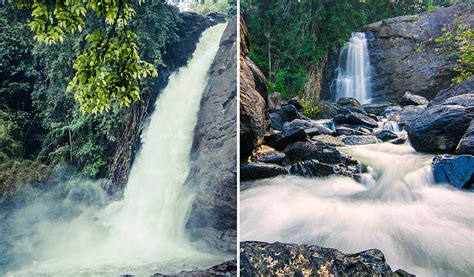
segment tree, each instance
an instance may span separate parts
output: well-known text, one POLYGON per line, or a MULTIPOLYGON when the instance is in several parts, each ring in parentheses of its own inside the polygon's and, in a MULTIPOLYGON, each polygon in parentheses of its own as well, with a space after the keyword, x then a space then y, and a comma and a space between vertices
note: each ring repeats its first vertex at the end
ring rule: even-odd
MULTIPOLYGON (((82 33, 89 18, 95 17, 100 19, 99 24, 90 32, 86 34, 82 53, 77 58, 74 63, 75 75, 69 82, 67 92, 73 92, 75 100, 79 103, 81 112, 86 113, 96 113, 110 110, 113 103, 117 102, 120 107, 130 105, 140 99, 140 85, 142 80, 149 76, 156 76, 157 72, 154 65, 141 59, 137 42, 137 35, 129 28, 130 22, 136 13, 131 0, 68 0, 64 1, 32 0, 8 0, 12 3, 16 3, 17 7, 31 10, 32 19, 28 25, 35 34, 35 39, 42 43, 51 44, 63 43, 67 34, 82 33)), ((145 0, 138 0, 139 5, 143 4, 145 0)))

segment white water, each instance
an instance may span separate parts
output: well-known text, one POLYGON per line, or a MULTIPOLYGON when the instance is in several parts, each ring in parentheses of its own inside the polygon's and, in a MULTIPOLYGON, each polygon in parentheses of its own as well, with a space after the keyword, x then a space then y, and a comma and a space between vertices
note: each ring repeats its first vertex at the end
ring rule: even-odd
POLYGON ((382 250, 393 270, 401 268, 419 276, 474 276, 474 266, 472 259, 474 252, 474 194, 434 183, 430 165, 432 157, 418 154, 408 145, 383 144, 346 147, 340 149, 369 166, 369 173, 364 176, 364 185, 346 177, 314 178, 305 178, 293 176, 279 177, 254 182, 250 188, 241 192, 241 240, 257 240, 271 242, 277 241, 296 243, 304 243, 336 248, 346 253, 353 253, 374 248, 382 250))
POLYGON ((148 276, 153 273, 175 273, 185 269, 204 268, 217 264, 227 257, 196 249, 187 239, 185 232, 185 224, 194 196, 192 191, 183 186, 189 171, 189 156, 202 93, 207 83, 207 74, 218 48, 225 24, 220 24, 205 30, 188 65, 170 77, 169 83, 157 100, 154 112, 142 138, 143 145, 133 165, 123 200, 115 202, 100 210, 88 209, 72 221, 53 221, 41 222, 34 226, 36 232, 34 238, 25 238, 15 243, 16 252, 23 255, 28 254, 34 256, 35 262, 10 275, 15 276, 28 276, 43 273, 53 276, 77 276, 82 274, 86 276, 117 276, 121 274, 129 273, 139 276, 148 276))
POLYGON ((369 103, 371 96, 371 72, 367 43, 366 38, 364 33, 356 32, 352 36, 347 44, 342 48, 340 55, 338 68, 336 70, 337 76, 335 82, 336 96, 336 100, 342 97, 352 97, 358 100, 362 103, 369 103))

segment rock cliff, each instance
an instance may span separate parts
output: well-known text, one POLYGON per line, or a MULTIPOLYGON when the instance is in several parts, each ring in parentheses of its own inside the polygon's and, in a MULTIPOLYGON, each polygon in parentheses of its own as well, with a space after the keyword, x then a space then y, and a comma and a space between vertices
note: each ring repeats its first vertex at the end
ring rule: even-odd
POLYGON ((188 231, 191 237, 206 242, 210 245, 221 250, 235 253, 236 244, 237 200, 237 130, 236 126, 237 116, 237 20, 235 17, 229 21, 221 39, 219 49, 209 73, 209 80, 202 97, 191 153, 191 170, 186 184, 196 190, 197 194, 187 225, 188 231))

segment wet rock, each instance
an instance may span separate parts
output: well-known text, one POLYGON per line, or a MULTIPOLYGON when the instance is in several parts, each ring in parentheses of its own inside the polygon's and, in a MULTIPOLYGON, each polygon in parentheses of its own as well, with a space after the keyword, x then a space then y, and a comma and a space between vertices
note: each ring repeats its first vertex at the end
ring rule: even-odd
POLYGON ((344 144, 340 139, 340 138, 328 135, 316 135, 311 138, 311 140, 316 141, 320 141, 332 146, 344 146, 344 144))
POLYGON ((340 127, 336 127, 336 134, 337 136, 348 135, 362 135, 365 133, 363 133, 357 129, 347 127, 343 126, 338 126, 340 127))
POLYGON ((473 77, 468 80, 461 83, 456 84, 438 92, 434 98, 429 102, 428 107, 441 104, 447 100, 447 99, 452 97, 461 95, 474 94, 474 77, 473 77))
POLYGON ((428 100, 425 97, 413 94, 407 91, 401 98, 399 102, 402 107, 405 106, 414 105, 412 106, 426 105, 428 104, 428 100))
POLYGON ((267 90, 265 87, 267 82, 263 75, 248 57, 246 57, 249 46, 248 33, 245 23, 242 19, 240 25, 240 40, 241 48, 240 67, 240 153, 241 161, 247 159, 251 154, 254 148, 258 145, 258 141, 262 139, 265 132, 268 126, 268 116, 265 102, 267 90))
POLYGON ((296 142, 289 145, 285 148, 285 152, 286 156, 285 161, 286 164, 291 164, 307 160, 315 159, 323 163, 338 164, 342 164, 351 165, 358 164, 358 162, 352 159, 347 155, 343 153, 336 148, 326 143, 319 141, 306 141, 304 142, 296 142))
POLYGON ((377 138, 384 142, 387 141, 397 139, 400 137, 397 134, 392 131, 388 130, 382 130, 375 133, 374 134, 377 138))
POLYGON ((241 181, 260 179, 274 177, 280 175, 285 175, 289 172, 283 167, 275 164, 271 164, 259 162, 253 162, 243 165, 240 170, 241 181))
POLYGON ((325 101, 320 101, 318 105, 319 109, 319 111, 314 118, 315 119, 330 119, 337 115, 338 113, 337 107, 332 104, 332 103, 325 101))
POLYGON ((399 125, 404 126, 406 126, 411 122, 417 119, 417 117, 427 108, 424 106, 415 106, 411 105, 413 106, 407 106, 403 108, 398 112, 399 118, 399 125))
POLYGON ((290 174, 299 175, 306 177, 324 177, 332 175, 338 175, 347 176, 351 177, 362 172, 363 170, 363 166, 359 164, 354 165, 334 164, 321 163, 317 160, 313 159, 304 161, 291 165, 289 172, 290 174))
POLYGON ((474 155, 474 121, 471 121, 470 126, 467 130, 464 135, 461 139, 457 147, 456 148, 455 154, 461 155, 462 154, 467 154, 474 155))
POLYGON ((168 275, 157 273, 151 276, 154 277, 183 277, 187 276, 191 277, 195 277, 218 276, 229 276, 227 277, 237 276, 237 260, 231 260, 204 270, 183 271, 177 274, 168 275))
POLYGON ((317 135, 322 134, 332 135, 334 133, 332 129, 329 128, 324 125, 310 120, 296 119, 292 121, 288 123, 288 122, 284 124, 284 130, 300 129, 304 129, 304 130, 309 137, 317 135))
POLYGON ((274 93, 268 96, 268 109, 271 110, 278 109, 280 108, 283 101, 279 92, 274 92, 274 93))
POLYGON ((303 107, 300 101, 299 97, 295 96, 297 97, 294 97, 286 101, 286 103, 287 103, 294 106, 296 109, 301 110, 303 107))
POLYGON ((460 141, 469 127, 474 116, 474 95, 467 94, 450 97, 440 104, 429 107, 417 116, 416 120, 411 121, 407 127, 408 134, 410 143, 416 151, 430 153, 454 153, 460 141))
POLYGON ((335 105, 339 108, 344 108, 350 111, 351 112, 366 114, 366 111, 357 99, 350 97, 340 97, 335 105))
POLYGON ((352 112, 351 113, 344 115, 339 114, 332 119, 336 123, 344 124, 357 125, 364 125, 370 127, 378 127, 378 125, 377 121, 370 117, 364 114, 352 112))
POLYGON ((292 105, 288 104, 287 105, 283 105, 280 109, 275 110, 280 116, 284 122, 290 122, 298 118, 298 112, 296 108, 292 105))
POLYGON ((380 250, 374 249, 364 251, 354 254, 345 254, 335 249, 329 248, 325 248, 314 245, 304 245, 280 243, 280 242, 271 243, 250 241, 241 242, 240 248, 241 276, 362 276, 366 277, 373 276, 404 276, 408 277, 415 276, 402 270, 392 271, 390 267, 386 262, 384 255, 380 250))
POLYGON ((378 103, 364 104, 363 107, 366 112, 374 114, 380 116, 388 107, 393 106, 394 106, 394 104, 390 102, 380 102, 382 103, 378 103))
POLYGON ((382 141, 375 136, 371 135, 351 135, 349 136, 342 136, 341 138, 342 142, 346 145, 359 145, 372 144, 381 143, 382 141))
POLYGON ((474 183, 474 157, 469 155, 454 156, 450 155, 445 155, 441 156, 436 156, 433 160, 432 164, 433 168, 433 174, 436 181, 442 183, 447 183, 458 188, 473 189, 474 183))
POLYGON ((265 145, 262 145, 255 149, 253 154, 252 157, 252 161, 257 162, 269 163, 280 164, 282 163, 286 155, 282 152, 277 151, 273 148, 269 146, 265 145))
POLYGON ((279 114, 275 112, 271 112, 270 114, 269 112, 270 124, 271 128, 272 128, 275 130, 283 131, 284 127, 284 123, 285 123, 280 115, 281 114, 279 114))

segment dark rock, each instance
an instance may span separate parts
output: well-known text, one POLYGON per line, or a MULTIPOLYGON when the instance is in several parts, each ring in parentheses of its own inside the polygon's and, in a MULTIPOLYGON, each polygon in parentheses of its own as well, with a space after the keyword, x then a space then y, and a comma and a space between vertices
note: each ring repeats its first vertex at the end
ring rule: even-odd
POLYGON ((387 141, 397 139, 399 138, 399 136, 390 130, 382 130, 375 133, 374 134, 377 138, 384 142, 387 141))
POLYGON ((393 144, 397 144, 397 145, 406 143, 407 139, 407 137, 401 137, 388 141, 393 144))
POLYGON ((373 276, 416 276, 401 270, 393 272, 387 263, 383 254, 380 250, 374 249, 364 251, 354 254, 344 254, 335 249, 321 247, 313 245, 304 245, 280 243, 280 242, 271 243, 250 241, 241 242, 240 249, 241 276, 352 276, 362 276, 366 277, 373 276))
POLYGON ((289 104, 293 105, 296 109, 301 110, 303 107, 300 101, 299 97, 294 97, 286 101, 289 104))
POLYGON ((402 108, 401 106, 390 106, 381 113, 381 116, 386 118, 389 119, 394 116, 398 116, 399 112, 403 109, 402 108))
POLYGON ((356 129, 343 126, 338 126, 340 127, 336 127, 336 134, 337 136, 346 135, 362 135, 364 134, 360 131, 356 129))
POLYGON ((371 127, 378 127, 378 125, 377 121, 370 117, 364 114, 352 112, 351 113, 344 115, 339 114, 332 119, 336 123, 341 123, 355 125, 365 125, 371 127))
POLYGON ((292 105, 288 104, 281 106, 281 108, 274 111, 277 112, 279 114, 284 122, 290 122, 298 118, 298 112, 296 108, 292 105))
POLYGON ((252 156, 252 161, 257 162, 269 163, 280 164, 282 163, 285 157, 285 154, 274 149, 266 145, 260 145, 254 152, 252 156))
POLYGON ((452 97, 447 99, 439 105, 430 106, 420 114, 412 121, 408 124, 407 129, 410 143, 416 151, 430 153, 454 153, 460 141, 469 127, 474 116, 474 95, 470 95, 466 94, 452 97))
POLYGON ((346 145, 355 145, 374 144, 382 142, 376 136, 370 135, 351 135, 349 136, 342 136, 341 138, 342 142, 346 145))
POLYGON ((449 87, 454 74, 453 68, 457 62, 453 59, 449 59, 438 51, 439 44, 432 40, 442 35, 442 29, 446 27, 450 32, 460 23, 466 23, 473 26, 474 20, 472 16, 473 10, 473 5, 469 3, 460 3, 452 6, 438 8, 429 13, 396 17, 373 23, 364 27, 361 31, 365 31, 368 42, 369 54, 373 74, 372 79, 372 91, 373 97, 382 96, 387 100, 398 102, 406 91, 432 99, 439 90, 449 87))
POLYGON ((259 162, 254 162, 246 164, 241 167, 240 172, 241 180, 245 181, 246 180, 253 180, 274 177, 280 175, 288 174, 288 171, 283 167, 275 164, 271 164, 259 162))
POLYGON ((318 160, 313 159, 304 161, 291 165, 290 170, 289 169, 290 174, 299 175, 306 177, 324 177, 332 175, 340 175, 347 176, 351 177, 362 172, 363 170, 363 166, 359 164, 347 166, 343 164, 328 164, 319 162, 318 160))
POLYGON ((436 105, 438 105, 444 102, 449 98, 456 96, 470 94, 474 94, 474 77, 473 77, 468 80, 461 83, 456 84, 438 92, 434 98, 429 102, 428 107, 436 105))
POLYGON ((456 148, 455 154, 459 155, 464 154, 474 155, 474 121, 471 121, 469 128, 467 130, 464 135, 461 139, 457 147, 456 148))
POLYGON ((402 107, 405 106, 414 105, 412 106, 426 105, 428 104, 428 100, 425 97, 417 95, 411 94, 411 93, 407 91, 401 98, 399 103, 402 107))
POLYGON ((285 152, 286 156, 285 163, 287 164, 291 164, 302 161, 308 160, 315 159, 322 163, 341 164, 351 165, 358 164, 358 162, 352 159, 347 155, 343 153, 336 148, 326 143, 319 141, 307 141, 305 142, 296 142, 289 145, 285 148, 285 152))
POLYGON ((311 140, 316 141, 320 141, 332 146, 344 146, 344 145, 340 139, 340 138, 328 135, 316 135, 311 138, 311 140))
POLYGON ((193 188, 196 194, 186 225, 187 232, 190 238, 208 243, 213 248, 233 253, 236 247, 237 189, 237 152, 236 148, 237 140, 237 81, 236 77, 237 63, 237 20, 235 16, 228 23, 222 35, 217 53, 209 71, 209 78, 200 103, 190 156, 190 171, 185 185, 193 188))
POLYGON ((337 115, 338 113, 338 109, 332 103, 325 101, 320 101, 318 105, 319 109, 319 111, 314 118, 315 119, 330 119, 337 115))
POLYGON ((351 112, 366 114, 366 111, 357 99, 350 97, 343 97, 339 98, 336 104, 336 106, 340 108, 344 108, 350 111, 351 112))
POLYGON ((274 93, 268 96, 268 109, 271 110, 278 109, 280 108, 283 101, 279 92, 274 92, 274 93))
POLYGON ((152 275, 152 277, 183 277, 187 276, 191 277, 195 277, 218 276, 229 276, 227 277, 237 276, 237 260, 231 260, 215 266, 205 270, 201 270, 183 271, 177 274, 168 275, 157 273, 152 275))
POLYGON ((413 106, 408 106, 404 107, 398 112, 399 120, 399 125, 404 126, 406 126, 411 122, 417 119, 417 118, 426 108, 423 106, 415 106, 411 105, 413 106))
POLYGON ((383 103, 378 103, 364 104, 363 107, 366 112, 374 114, 379 116, 389 107, 394 105, 393 103, 389 102, 381 102, 383 103))
POLYGON ((442 183, 447 183, 459 188, 469 189, 473 189, 474 181, 474 157, 469 155, 454 156, 448 155, 442 156, 436 156, 433 160, 432 164, 433 168, 433 174, 436 181, 442 183))
POLYGON ((251 154, 253 150, 258 144, 259 140, 263 138, 268 126, 268 116, 265 103, 267 89, 265 87, 266 79, 258 80, 265 77, 261 74, 251 60, 246 57, 247 53, 245 49, 249 49, 248 41, 248 33, 244 20, 240 21, 240 43, 241 47, 240 68, 240 153, 241 161, 245 161, 251 154))
POLYGON ((270 112, 272 113, 269 113, 270 123, 271 123, 271 127, 276 130, 283 131, 284 127, 284 123, 285 123, 279 113, 274 112, 270 112))

